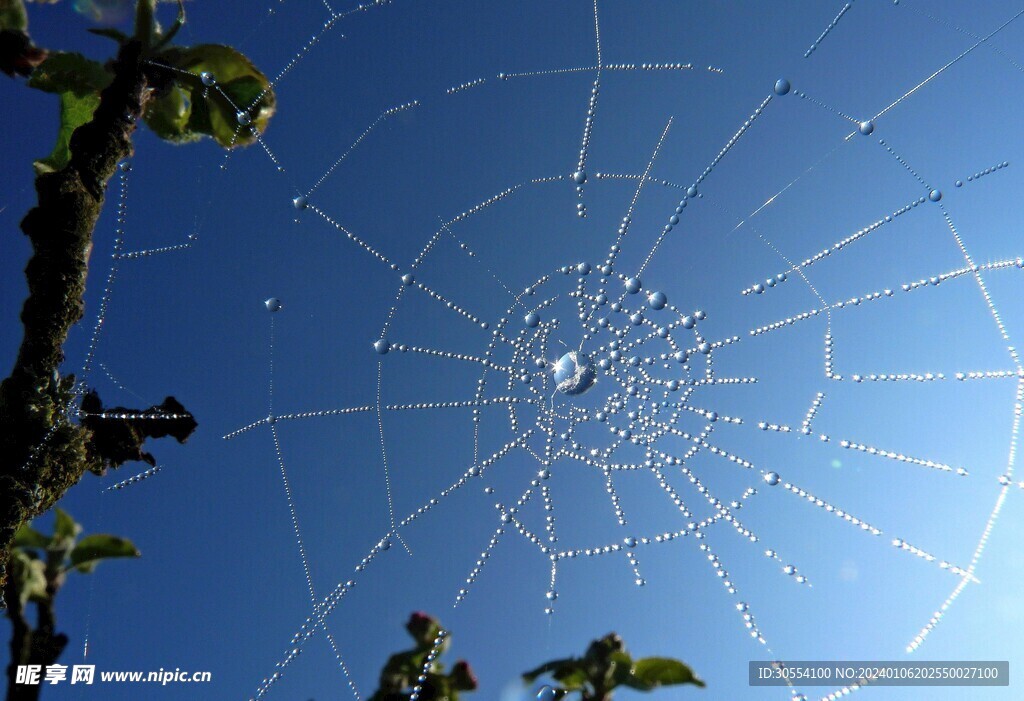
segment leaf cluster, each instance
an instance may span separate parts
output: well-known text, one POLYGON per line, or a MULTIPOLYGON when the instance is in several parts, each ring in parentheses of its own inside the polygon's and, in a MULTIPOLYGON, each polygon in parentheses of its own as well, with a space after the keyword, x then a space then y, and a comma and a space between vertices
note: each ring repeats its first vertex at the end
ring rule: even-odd
POLYGON ((551 699, 562 699, 578 692, 584 701, 609 699, 612 691, 620 686, 642 691, 650 691, 661 687, 688 684, 703 687, 705 683, 697 677, 689 666, 678 660, 661 657, 651 657, 634 660, 628 652, 621 638, 616 633, 611 633, 592 642, 583 657, 558 659, 546 663, 524 674, 524 682, 531 683, 544 676, 548 676, 558 684, 551 688, 551 699))
POLYGON ((73 518, 60 508, 55 508, 56 517, 52 535, 46 535, 27 524, 23 525, 16 534, 12 551, 11 582, 17 592, 22 609, 30 601, 42 603, 51 599, 62 585, 68 572, 92 573, 101 561, 113 558, 137 557, 141 554, 130 540, 107 534, 92 534, 80 538, 82 527, 73 518))
MULTIPOLYGON (((103 27, 88 30, 123 45, 129 42, 138 42, 150 90, 141 119, 161 139, 181 145, 209 137, 225 148, 250 145, 265 131, 276 108, 276 99, 271 81, 240 51, 220 43, 178 47, 170 43, 185 21, 184 5, 178 0, 178 14, 172 25, 164 31, 156 17, 156 0, 137 0, 133 35, 128 35, 115 28, 103 27)), ((9 74, 29 76, 28 86, 60 96, 60 116, 58 139, 50 155, 35 162, 37 174, 58 171, 69 162, 71 134, 80 126, 90 121, 100 101, 100 93, 113 80, 112 63, 103 64, 77 53, 44 51, 33 46, 28 35, 28 17, 23 0, 0 0, 0 68, 9 74)))
POLYGON ((411 696, 413 687, 420 686, 419 701, 458 701, 460 692, 476 690, 478 683, 475 675, 467 662, 461 660, 455 663, 449 673, 445 673, 445 666, 437 659, 449 647, 450 637, 444 635, 439 622, 427 614, 417 612, 412 614, 406 624, 406 630, 415 642, 414 648, 391 655, 380 674, 379 689, 368 701, 407 701, 411 696), (428 657, 433 650, 435 655, 428 665, 428 657))

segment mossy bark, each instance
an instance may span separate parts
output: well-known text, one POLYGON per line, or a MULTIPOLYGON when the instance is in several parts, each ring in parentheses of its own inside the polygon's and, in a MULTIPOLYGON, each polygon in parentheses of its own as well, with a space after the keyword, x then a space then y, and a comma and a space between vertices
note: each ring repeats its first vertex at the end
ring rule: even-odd
POLYGON ((33 254, 25 270, 29 292, 21 313, 24 335, 13 370, 0 386, 0 588, 5 583, 12 539, 19 526, 53 506, 88 470, 100 471, 103 458, 89 453, 90 430, 73 421, 75 410, 74 378, 58 375, 69 329, 83 317, 86 280, 93 233, 103 205, 106 187, 119 162, 132 155, 132 136, 149 94, 141 46, 136 42, 124 43, 113 64, 114 80, 101 94, 101 100, 92 120, 75 131, 70 142, 71 160, 61 171, 39 176, 36 180, 38 203, 22 221, 21 227, 32 243, 33 254))

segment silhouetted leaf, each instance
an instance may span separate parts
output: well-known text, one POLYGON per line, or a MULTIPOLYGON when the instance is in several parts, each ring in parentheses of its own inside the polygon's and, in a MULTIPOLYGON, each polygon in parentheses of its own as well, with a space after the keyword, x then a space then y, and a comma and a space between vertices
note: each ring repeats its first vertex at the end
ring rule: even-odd
POLYGON ((700 687, 704 687, 704 682, 697 677, 689 666, 678 660, 658 657, 651 657, 638 660, 633 664, 633 673, 626 685, 632 688, 643 690, 648 690, 663 686, 683 684, 693 684, 700 687))
POLYGON ((111 82, 112 75, 103 65, 80 54, 71 52, 58 52, 50 54, 46 60, 36 68, 28 82, 29 86, 47 92, 59 94, 71 92, 79 96, 97 94, 111 82))
POLYGON ((565 659, 554 660, 546 663, 530 671, 523 673, 522 676, 525 682, 529 683, 546 674, 553 674, 558 670, 565 668, 570 668, 578 666, 578 661, 573 658, 563 658, 565 659))
POLYGON ((97 28, 88 28, 87 31, 96 35, 112 39, 120 43, 126 42, 129 38, 124 32, 112 27, 101 27, 97 28))
POLYGON ((469 663, 463 660, 459 660, 454 665, 451 672, 448 677, 454 690, 457 691, 468 691, 477 689, 479 685, 478 680, 469 663))
POLYGON ((71 552, 69 558, 71 566, 82 572, 91 572, 99 561, 104 559, 124 557, 137 557, 141 555, 132 542, 126 539, 106 534, 95 534, 84 537, 71 552))
POLYGON ((155 10, 156 0, 137 0, 134 29, 134 36, 141 42, 144 47, 152 47, 158 30, 155 17, 155 10))

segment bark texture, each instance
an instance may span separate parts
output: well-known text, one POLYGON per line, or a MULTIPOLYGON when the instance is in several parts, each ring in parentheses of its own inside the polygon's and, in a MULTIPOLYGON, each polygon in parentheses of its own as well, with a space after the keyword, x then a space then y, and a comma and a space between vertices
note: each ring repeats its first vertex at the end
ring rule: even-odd
POLYGON ((0 386, 0 587, 6 582, 11 543, 19 526, 49 509, 88 471, 102 471, 102 457, 89 451, 90 429, 71 420, 76 412, 73 376, 61 378, 59 372, 68 331, 84 315, 83 299, 94 230, 103 205, 106 187, 119 162, 132 155, 132 136, 149 94, 141 47, 136 41, 124 44, 113 64, 114 80, 104 91, 92 121, 75 130, 70 142, 71 162, 60 171, 39 176, 36 180, 37 203, 20 224, 32 244, 33 254, 25 270, 29 292, 21 313, 24 335, 13 370, 0 386))

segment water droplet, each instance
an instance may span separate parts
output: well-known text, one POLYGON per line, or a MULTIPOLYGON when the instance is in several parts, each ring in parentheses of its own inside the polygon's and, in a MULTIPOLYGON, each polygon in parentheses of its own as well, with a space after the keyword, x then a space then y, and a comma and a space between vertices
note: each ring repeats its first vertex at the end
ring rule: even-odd
POLYGON ((131 171, 131 163, 126 160, 118 164, 119 171, 127 173, 131 171))
POLYGON ((251 124, 251 117, 247 112, 243 111, 236 112, 236 117, 237 123, 241 126, 247 126, 251 124))
POLYGON ((657 291, 649 294, 648 297, 648 306, 655 310, 662 310, 667 304, 667 297, 664 292, 657 291))
POLYGON ((283 307, 281 302, 278 298, 272 297, 267 299, 264 303, 268 311, 273 312, 279 311, 283 307))
POLYGON ((573 181, 577 184, 584 184, 587 180, 587 176, 586 171, 580 170, 573 173, 573 181))
POLYGON ((774 86, 774 91, 777 95, 781 96, 785 95, 789 93, 791 89, 791 83, 786 79, 782 78, 777 81, 774 86))
POLYGON ((928 196, 930 201, 935 202, 939 202, 942 198, 942 193, 939 189, 934 189, 930 191, 928 196))
POLYGON ((200 74, 200 77, 202 84, 208 87, 214 86, 217 82, 215 77, 211 72, 205 71, 200 74))
POLYGON ((298 210, 305 210, 308 206, 308 199, 305 195, 301 195, 296 197, 292 200, 294 208, 298 210))
POLYGON ((576 265, 577 273, 581 275, 588 275, 592 269, 590 263, 583 262, 576 265))
POLYGON ((566 395, 573 396, 583 394, 593 386, 597 378, 597 372, 594 362, 587 354, 576 351, 571 351, 561 357, 554 365, 554 372, 553 376, 556 384, 556 389, 566 395))
POLYGON ((551 601, 552 601, 556 600, 558 596, 556 591, 555 590, 551 590, 546 593, 546 598, 551 601))
POLYGON ((769 472, 764 475, 764 480, 768 485, 773 486, 780 484, 780 475, 775 472, 769 472))
POLYGON ((627 547, 632 548, 637 545, 637 538, 630 536, 624 539, 624 543, 627 547))
POLYGON ((415 276, 411 273, 406 273, 401 278, 403 285, 408 286, 412 285, 415 280, 415 276))
POLYGON ((527 327, 534 328, 538 326, 540 322, 540 316, 535 312, 531 312, 524 317, 524 322, 527 327))
POLYGON ((697 196, 698 192, 696 185, 692 185, 688 188, 686 193, 688 197, 693 198, 697 196))
POLYGON ((875 126, 872 120, 866 120, 861 122, 858 126, 859 132, 863 135, 870 135, 874 130, 875 126))
POLYGON ((624 284, 626 291, 630 294, 635 294, 639 292, 642 286, 641 282, 638 278, 633 277, 626 279, 624 284))
POLYGON ((537 692, 536 697, 537 701, 554 701, 557 699, 557 695, 554 689, 547 685, 543 685, 537 692))
POLYGON ((390 344, 386 339, 382 338, 373 343, 373 348, 377 353, 382 355, 387 354, 390 349, 390 344))

